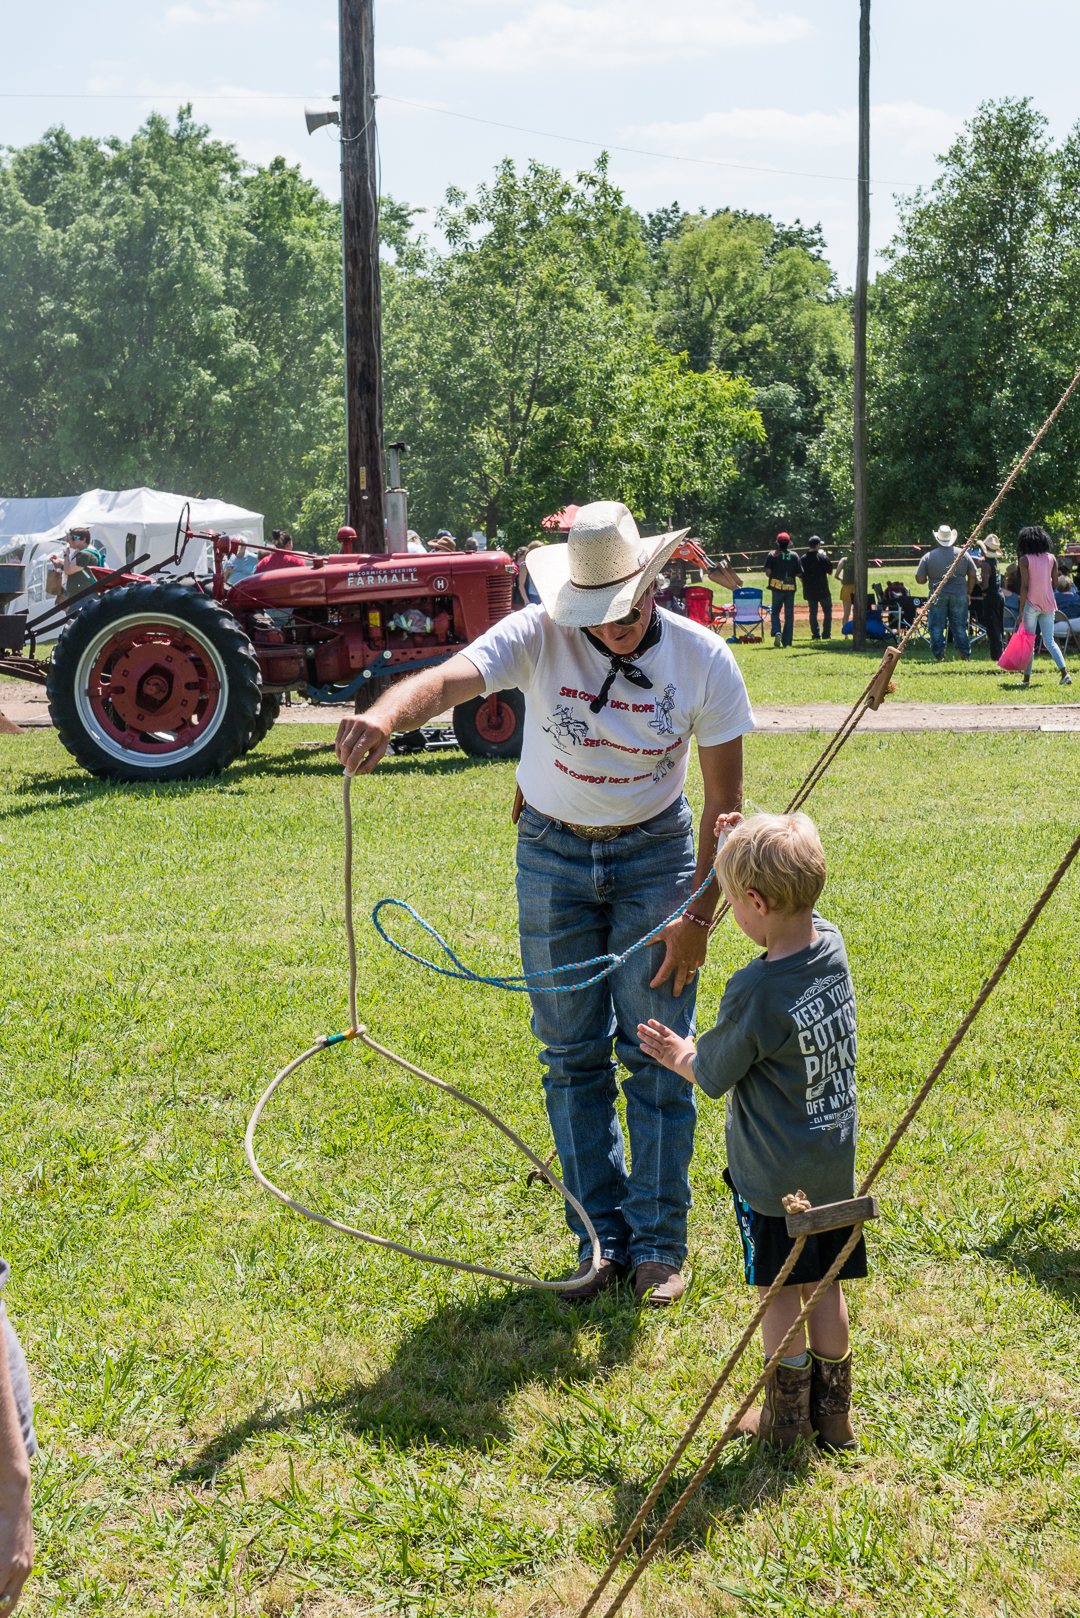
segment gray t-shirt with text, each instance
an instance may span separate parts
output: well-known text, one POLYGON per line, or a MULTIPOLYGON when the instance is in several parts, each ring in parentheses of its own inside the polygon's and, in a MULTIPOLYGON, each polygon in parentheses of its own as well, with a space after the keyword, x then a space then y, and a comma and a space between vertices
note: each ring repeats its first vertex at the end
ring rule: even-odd
POLYGON ((726 1139, 729 1174, 740 1196, 758 1213, 779 1217, 784 1213, 781 1197, 802 1189, 814 1206, 849 1198, 853 1195, 857 1121, 855 1066, 857 1041, 854 992, 842 936, 836 926, 814 913, 817 943, 773 963, 762 956, 732 975, 723 995, 715 1027, 698 1038, 694 1072, 698 1085, 711 1098, 726 1094, 726 1139))
MULTIPOLYGON (((938 546, 920 560, 917 570, 917 582, 928 582, 933 592, 956 559, 956 550, 951 546, 938 546)), ((964 560, 946 586, 943 595, 965 596, 967 592, 966 576, 978 574, 971 556, 965 556, 964 560)))

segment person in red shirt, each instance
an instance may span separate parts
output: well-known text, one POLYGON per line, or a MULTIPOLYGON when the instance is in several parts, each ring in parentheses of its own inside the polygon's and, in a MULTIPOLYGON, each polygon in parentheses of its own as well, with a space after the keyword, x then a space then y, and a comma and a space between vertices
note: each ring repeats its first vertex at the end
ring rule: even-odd
POLYGON ((303 567, 307 565, 305 559, 293 552, 293 538, 287 531, 273 530, 271 539, 274 550, 270 553, 262 556, 254 571, 259 574, 286 566, 303 567))

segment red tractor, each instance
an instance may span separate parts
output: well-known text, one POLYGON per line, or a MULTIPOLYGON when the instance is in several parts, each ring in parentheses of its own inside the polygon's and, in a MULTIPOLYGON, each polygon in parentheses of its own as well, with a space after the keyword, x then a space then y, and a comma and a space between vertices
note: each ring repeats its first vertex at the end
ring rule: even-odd
MULTIPOLYGON (((34 632, 49 614, 28 624, 25 615, 0 617, 0 652, 22 653, 29 639, 30 657, 11 655, 0 660, 0 670, 46 684, 51 716, 61 741, 87 771, 116 781, 165 781, 216 774, 263 739, 279 714, 282 696, 294 691, 316 702, 366 707, 391 680, 446 660, 510 611, 514 568, 505 552, 311 555, 308 567, 281 565, 227 587, 222 566, 240 543, 221 534, 193 534, 182 517, 173 561, 178 561, 191 539, 213 545, 214 576, 150 580, 146 574, 95 569, 95 585, 52 610, 67 615, 48 663, 34 659, 34 632)), ((452 727, 459 747, 473 756, 504 759, 520 756, 525 700, 512 690, 455 707, 452 727)))

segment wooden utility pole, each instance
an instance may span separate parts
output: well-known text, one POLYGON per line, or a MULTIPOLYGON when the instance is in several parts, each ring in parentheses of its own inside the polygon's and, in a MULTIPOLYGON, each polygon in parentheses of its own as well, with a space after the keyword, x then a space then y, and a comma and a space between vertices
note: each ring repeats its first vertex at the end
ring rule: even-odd
POLYGON ((853 428, 853 477, 854 487, 853 542, 854 578, 853 643, 856 649, 863 649, 866 641, 866 605, 868 584, 867 521, 866 355, 870 201, 869 186, 870 113, 869 90, 870 64, 870 0, 860 0, 858 198, 857 264, 854 303, 853 428))
POLYGON ((340 120, 342 157, 343 265, 348 521, 357 531, 356 548, 363 553, 386 551, 382 428, 381 297, 380 290, 373 36, 373 0, 340 0, 340 120))

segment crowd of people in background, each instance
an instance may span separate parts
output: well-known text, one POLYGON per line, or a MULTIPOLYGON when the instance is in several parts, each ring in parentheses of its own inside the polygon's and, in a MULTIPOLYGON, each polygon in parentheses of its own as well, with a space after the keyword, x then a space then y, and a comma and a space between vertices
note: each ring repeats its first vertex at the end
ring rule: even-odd
MULTIPOLYGON (((1074 559, 1053 556, 1053 542, 1043 527, 1024 527, 1017 538, 1017 562, 1003 574, 1004 552, 998 535, 988 534, 962 554, 956 530, 944 524, 933 532, 933 547, 920 556, 914 582, 932 595, 960 559, 926 618, 933 659, 943 663, 950 640, 960 661, 972 659, 972 638, 984 635, 991 660, 998 661, 1010 632, 1019 626, 1040 639, 1059 671, 1061 684, 1072 684, 1058 638, 1070 634, 1080 639, 1080 594, 1074 580, 1074 559)), ((800 556, 789 533, 781 531, 763 564, 770 611, 770 632, 775 648, 792 646, 797 588, 801 582, 812 640, 831 640, 833 628, 831 581, 839 582, 843 635, 854 632, 855 565, 852 551, 832 559, 819 535, 810 535, 800 556)), ((914 621, 920 603, 904 581, 891 580, 866 597, 866 634, 871 640, 905 632, 914 621)), ((1030 683, 1030 662, 1022 683, 1030 683)))
MULTIPOLYGON (((1068 620, 1068 633, 1080 638, 1080 594, 1074 581, 1074 562, 1066 556, 1054 557, 1051 538, 1042 527, 1023 528, 1017 539, 1017 562, 1004 571, 1004 551, 999 536, 988 534, 966 553, 929 612, 926 624, 934 661, 944 662, 950 640, 960 661, 971 661, 973 632, 984 632, 990 658, 997 662, 1011 630, 1019 625, 1037 636, 1059 670, 1061 684, 1072 684, 1059 643, 1062 616, 1068 620)), ((834 625, 832 584, 840 584, 841 634, 848 637, 854 631, 855 567, 851 550, 831 553, 820 535, 810 535, 800 553, 788 531, 780 531, 764 562, 771 638, 776 649, 793 644, 796 600, 801 585, 812 641, 831 641, 834 625)), ((883 639, 906 630, 914 621, 919 602, 904 581, 891 580, 867 596, 865 626, 868 639, 883 639)), ((274 529, 269 554, 258 555, 242 546, 224 568, 229 584, 276 567, 306 565, 287 531, 274 529)), ((933 547, 920 556, 914 582, 932 595, 961 554, 957 531, 944 523, 932 533, 933 547)), ((415 529, 408 529, 407 549, 411 553, 474 553, 489 546, 478 530, 460 540, 444 527, 425 543, 415 529)), ((65 556, 56 560, 66 594, 81 587, 83 561, 98 562, 87 533, 73 529, 65 556)), ((513 606, 516 610, 539 604, 540 598, 529 572, 529 556, 546 543, 538 538, 514 552, 513 606)), ((1022 681, 1030 684, 1031 662, 1022 681)))

